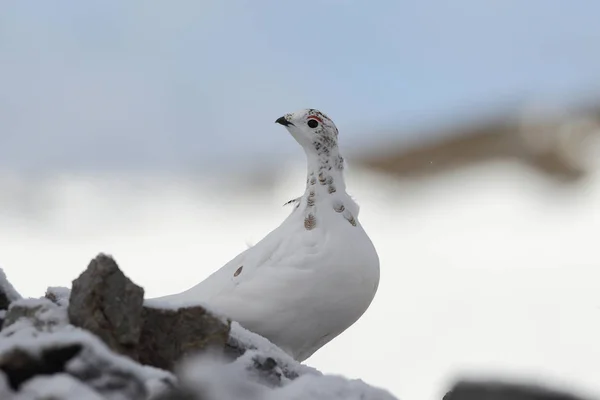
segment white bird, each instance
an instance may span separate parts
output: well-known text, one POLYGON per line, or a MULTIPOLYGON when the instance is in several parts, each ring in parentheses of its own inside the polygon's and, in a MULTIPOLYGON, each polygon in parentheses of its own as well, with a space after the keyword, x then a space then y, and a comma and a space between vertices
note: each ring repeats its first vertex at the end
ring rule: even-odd
POLYGON ((184 292, 155 299, 173 306, 182 305, 201 304, 236 321, 246 328, 268 339, 298 361, 303 361, 358 320, 371 304, 379 284, 379 259, 375 248, 358 220, 359 207, 347 193, 343 175, 344 163, 338 147, 338 130, 332 121, 324 114, 314 109, 304 109, 281 117, 275 121, 284 126, 303 148, 306 154, 308 170, 305 193, 299 198, 291 201, 295 205, 292 213, 275 229, 254 246, 246 250, 197 285, 184 292))

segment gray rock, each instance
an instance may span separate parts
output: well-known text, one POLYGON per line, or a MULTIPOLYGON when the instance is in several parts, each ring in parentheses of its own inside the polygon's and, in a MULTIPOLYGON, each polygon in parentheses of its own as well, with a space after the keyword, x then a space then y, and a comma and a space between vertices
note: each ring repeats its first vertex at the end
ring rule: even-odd
POLYGON ((12 285, 8 280, 3 270, 0 267, 0 310, 6 310, 11 302, 22 298, 20 294, 16 291, 12 285))
POLYGON ((497 381, 484 381, 480 382, 474 381, 459 381, 443 398, 443 400, 582 400, 582 398, 569 393, 557 391, 539 386, 497 381))
POLYGON ((162 309, 145 306, 143 310, 143 326, 139 344, 139 359, 141 363, 172 371, 178 361, 185 357, 204 350, 215 349, 219 352, 222 352, 228 339, 230 327, 229 323, 207 312, 204 308, 199 306, 176 309, 162 309))
MULTIPOLYGON (((112 353, 96 338, 89 334, 71 326, 49 334, 45 334, 31 340, 25 340, 16 336, 6 339, 13 346, 6 346, 0 354, 0 371, 13 391, 18 393, 34 379, 45 376, 59 378, 66 374, 92 391, 101 395, 103 399, 118 400, 138 400, 146 399, 148 395, 145 383, 148 379, 164 377, 168 375, 146 371, 139 365, 130 360, 112 353)), ((53 380, 47 379, 43 381, 50 385, 53 380)), ((64 398, 59 396, 54 398, 59 399, 64 398)))
MULTIPOLYGON (((102 254, 92 260, 86 271, 74 281, 68 302, 68 314, 71 324, 89 331, 100 337, 111 349, 146 365, 168 370, 172 370, 181 358, 209 348, 223 351, 229 335, 229 323, 209 313, 201 306, 176 309, 162 309, 143 305, 143 290, 130 281, 120 270, 117 264, 111 257, 102 254)), ((65 290, 50 288, 46 296, 59 304, 64 304, 65 290)))
POLYGON ((1 287, 0 288, 0 310, 7 310, 9 305, 11 301, 1 287))
POLYGON ((0 328, 2 327, 4 322, 5 312, 8 308, 11 303, 16 300, 21 299, 20 295, 9 282, 3 270, 0 267, 0 328))
POLYGON ((100 254, 90 262, 88 267, 73 283, 69 300, 68 314, 71 324, 87 330, 100 337, 110 348, 119 353, 127 355, 134 359, 138 359, 136 348, 140 337, 142 318, 142 309, 144 290, 135 284, 125 276, 116 263, 110 256, 100 254))
POLYGON ((158 394, 151 398, 151 400, 204 400, 202 395, 191 389, 184 387, 177 386, 167 391, 158 394))
POLYGON ((65 346, 43 349, 39 355, 33 355, 21 348, 14 348, 0 356, 0 369, 5 375, 10 386, 14 391, 18 391, 21 385, 32 377, 39 375, 50 375, 64 371, 66 363, 81 351, 81 346, 77 344, 72 344, 65 346))
POLYGON ((143 381, 137 373, 122 366, 111 357, 107 357, 98 353, 94 347, 90 346, 85 346, 82 350, 78 357, 68 365, 67 372, 98 392, 108 399, 121 400, 130 399, 134 400, 147 398, 147 393, 146 388, 143 381))

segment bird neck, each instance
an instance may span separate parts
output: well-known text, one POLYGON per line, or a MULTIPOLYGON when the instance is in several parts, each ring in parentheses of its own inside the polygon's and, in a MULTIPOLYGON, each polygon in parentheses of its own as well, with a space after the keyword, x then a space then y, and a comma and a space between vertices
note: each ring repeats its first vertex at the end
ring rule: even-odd
POLYGON ((339 153, 337 146, 324 153, 317 154, 307 153, 307 182, 305 195, 314 198, 321 198, 327 196, 338 196, 345 193, 346 187, 343 174, 344 166, 344 159, 339 153))
POLYGON ((307 152, 307 159, 308 165, 306 190, 297 207, 303 207, 304 221, 304 228, 310 231, 320 226, 322 213, 328 210, 333 211, 346 219, 351 226, 357 227, 358 206, 347 194, 343 173, 344 165, 344 160, 339 153, 337 146, 332 146, 323 151, 319 151, 315 153, 307 152))

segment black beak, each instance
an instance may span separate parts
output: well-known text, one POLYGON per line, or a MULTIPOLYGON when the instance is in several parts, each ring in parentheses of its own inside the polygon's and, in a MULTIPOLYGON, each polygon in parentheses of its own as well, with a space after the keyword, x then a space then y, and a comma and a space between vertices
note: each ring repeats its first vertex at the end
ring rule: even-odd
POLYGON ((292 125, 293 127, 293 124, 285 119, 285 117, 280 117, 274 122, 280 124, 284 126, 287 126, 292 125))

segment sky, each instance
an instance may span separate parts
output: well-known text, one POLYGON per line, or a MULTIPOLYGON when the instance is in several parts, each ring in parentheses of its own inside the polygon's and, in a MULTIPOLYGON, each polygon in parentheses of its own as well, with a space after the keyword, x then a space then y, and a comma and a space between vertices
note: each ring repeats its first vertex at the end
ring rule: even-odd
POLYGON ((414 127, 459 120, 518 101, 566 102, 599 93, 600 57, 596 51, 600 30, 595 20, 600 4, 593 1, 496 1, 386 1, 366 2, 332 0, 293 2, 231 0, 227 1, 130 2, 94 1, 58 1, 35 6, 20 1, 3 4, 0 23, 0 167, 29 172, 60 170, 142 170, 234 168, 241 162, 282 159, 295 153, 295 144, 272 123, 285 112, 308 107, 319 108, 335 120, 343 135, 342 146, 356 151, 369 146, 381 131, 392 131, 394 135, 415 135, 414 127))

